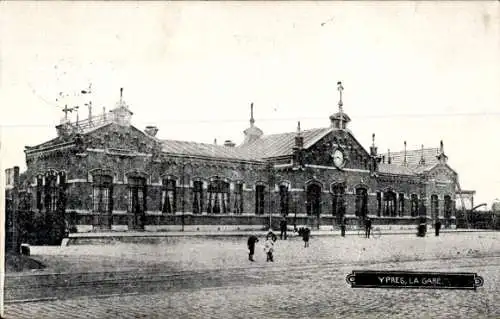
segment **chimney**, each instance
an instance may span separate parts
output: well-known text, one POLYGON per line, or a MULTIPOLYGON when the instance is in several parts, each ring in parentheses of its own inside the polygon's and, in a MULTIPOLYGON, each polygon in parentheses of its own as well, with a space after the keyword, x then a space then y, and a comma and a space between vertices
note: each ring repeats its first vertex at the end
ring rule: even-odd
POLYGON ((67 137, 70 135, 71 135, 73 129, 72 128, 71 124, 68 122, 64 122, 56 126, 57 135, 60 137, 67 137))
POLYGON ((230 140, 225 140, 224 145, 226 147, 234 147, 235 145, 235 143, 230 140))
POLYGON ((145 131, 145 133, 153 137, 155 137, 157 133, 160 130, 155 126, 146 126, 145 131))
POLYGON ((370 148, 370 155, 373 156, 377 156, 377 147, 375 145, 375 133, 373 133, 372 136, 372 146, 370 148))

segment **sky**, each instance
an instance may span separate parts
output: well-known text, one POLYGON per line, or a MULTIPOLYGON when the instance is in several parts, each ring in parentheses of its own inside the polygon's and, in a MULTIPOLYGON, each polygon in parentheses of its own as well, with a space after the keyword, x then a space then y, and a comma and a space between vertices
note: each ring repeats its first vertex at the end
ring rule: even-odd
MULTIPOLYGON (((24 146, 38 144, 56 136, 55 127, 63 116, 61 101, 55 101, 60 91, 69 95, 65 103, 83 105, 88 97, 75 94, 92 83, 93 115, 112 108, 119 98, 119 88, 124 87, 124 98, 134 113, 132 123, 141 129, 148 125, 159 126, 159 138, 221 143, 228 139, 240 144, 243 139, 243 130, 249 126, 250 103, 254 102, 255 124, 267 134, 294 131, 299 120, 303 129, 329 126, 329 115, 337 111, 337 81, 342 81, 344 110, 351 118, 350 129, 361 144, 368 150, 373 132, 380 152, 401 151, 406 140, 409 148, 438 147, 442 139, 449 165, 458 172, 461 188, 476 190, 475 203, 490 203, 500 196, 500 154, 497 141, 500 135, 500 1, 431 2, 218 2, 49 2, 3 1, 0 5, 0 49, 1 161, 2 169, 16 165, 25 170, 24 146)), ((82 106, 79 111, 79 119, 88 117, 87 110, 82 106)))

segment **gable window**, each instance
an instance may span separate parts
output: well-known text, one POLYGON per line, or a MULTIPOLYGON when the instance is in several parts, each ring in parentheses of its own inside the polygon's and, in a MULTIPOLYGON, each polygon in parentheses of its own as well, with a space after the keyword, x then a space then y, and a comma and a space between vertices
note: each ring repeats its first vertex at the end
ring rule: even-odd
POLYGON ((259 215, 263 215, 264 213, 264 207, 265 203, 264 199, 265 191, 265 186, 263 185, 256 185, 255 200, 255 214, 259 215))
POLYGON ((418 196, 416 194, 412 194, 411 197, 411 216, 414 217, 418 216, 418 196))
POLYGON ((356 204, 355 202, 356 208, 356 216, 365 217, 368 213, 367 203, 368 201, 368 196, 367 189, 365 188, 356 188, 355 193, 356 191, 356 204))
POLYGON ((384 193, 384 216, 396 216, 396 195, 393 191, 389 191, 384 193))
POLYGON ((234 209, 233 207, 234 214, 242 214, 243 212, 243 183, 239 182, 234 185, 234 209))
POLYGON ((92 175, 93 185, 93 211, 95 212, 106 213, 111 211, 111 200, 112 185, 113 181, 111 176, 105 175, 92 175))
POLYGON ((200 214, 202 213, 203 205, 202 207, 203 199, 203 182, 201 181, 194 181, 193 184, 193 213, 196 214, 200 214))
POLYGON ((399 200, 398 207, 399 217, 404 216, 405 205, 404 200, 404 193, 399 193, 399 200))
POLYGON ((282 216, 287 216, 289 212, 289 194, 288 185, 283 184, 279 186, 280 204, 280 212, 282 216))
POLYGON ((220 179, 212 180, 208 186, 208 203, 207 212, 213 214, 227 213, 230 211, 229 206, 229 183, 226 182, 220 179))
POLYGON ((176 180, 172 178, 166 178, 168 179, 163 179, 162 184, 163 184, 161 200, 161 211, 164 213, 172 214, 176 212, 176 180))
POLYGON ((335 184, 332 188, 332 214, 338 218, 336 219, 340 222, 342 217, 345 215, 345 207, 344 198, 345 188, 344 184, 335 184))

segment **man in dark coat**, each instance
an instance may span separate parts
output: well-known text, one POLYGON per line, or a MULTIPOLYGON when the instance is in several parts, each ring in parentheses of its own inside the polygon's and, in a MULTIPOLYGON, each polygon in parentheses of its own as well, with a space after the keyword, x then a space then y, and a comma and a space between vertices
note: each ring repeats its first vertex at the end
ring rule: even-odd
POLYGON ((249 251, 249 259, 250 261, 254 261, 253 257, 255 250, 255 243, 259 241, 257 237, 258 236, 252 235, 248 238, 247 244, 249 251))
POLYGON ((310 230, 309 228, 305 228, 305 230, 304 228, 302 232, 302 236, 304 243, 304 247, 309 247, 309 240, 310 234, 310 230))
POLYGON ((365 221, 365 236, 366 238, 370 238, 370 233, 372 225, 372 222, 370 218, 368 216, 365 221))
POLYGON ((283 239, 286 240, 287 238, 287 222, 284 216, 280 222, 280 231, 281 231, 280 235, 280 239, 283 240, 283 239))
POLYGON ((439 236, 439 234, 441 226, 441 221, 439 220, 437 220, 435 224, 435 236, 439 236))
POLYGON ((346 221, 345 217, 342 217, 340 226, 341 230, 341 236, 344 237, 345 237, 346 225, 346 221))

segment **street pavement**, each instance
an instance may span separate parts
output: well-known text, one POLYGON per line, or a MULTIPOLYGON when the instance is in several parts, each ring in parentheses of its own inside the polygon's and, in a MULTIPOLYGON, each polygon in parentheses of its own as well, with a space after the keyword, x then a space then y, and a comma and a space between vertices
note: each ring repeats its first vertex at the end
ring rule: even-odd
POLYGON ((268 273, 265 269, 242 278, 237 282, 229 280, 221 285, 209 287, 180 289, 175 291, 121 295, 102 297, 91 297, 39 302, 10 304, 6 306, 6 318, 184 318, 382 318, 500 318, 499 276, 500 258, 465 258, 416 262, 396 262, 367 266, 363 269, 407 270, 454 271, 462 272, 467 271, 476 272, 485 279, 484 286, 475 291, 463 290, 388 289, 353 289, 345 282, 345 276, 353 269, 349 265, 333 269, 328 265, 319 265, 314 268, 282 270, 268 273))
MULTIPOLYGON (((299 238, 276 242, 276 263, 266 263, 261 241, 256 250, 256 263, 247 261, 246 240, 241 238, 218 238, 169 239, 164 243, 152 245, 138 244, 122 244, 94 246, 34 247, 35 256, 52 262, 46 273, 58 268, 71 271, 65 275, 78 276, 74 271, 83 271, 87 284, 68 290, 63 287, 57 292, 39 290, 39 296, 54 297, 38 302, 20 302, 21 294, 6 304, 6 318, 256 318, 264 316, 270 318, 500 318, 500 249, 499 245, 500 233, 448 234, 439 237, 387 236, 377 239, 312 237, 310 248, 305 248, 299 238), (485 279, 484 286, 475 291, 402 289, 353 289, 345 282, 345 276, 355 269, 442 271, 476 272, 485 279), (106 274, 122 280, 118 285, 104 285, 106 274), (140 273, 149 272, 158 276, 142 283, 140 273), (101 273, 90 273, 90 269, 107 271, 101 273)), ((11 290, 14 276, 19 286, 26 280, 36 281, 37 276, 21 274, 6 278, 7 291, 11 290)))

